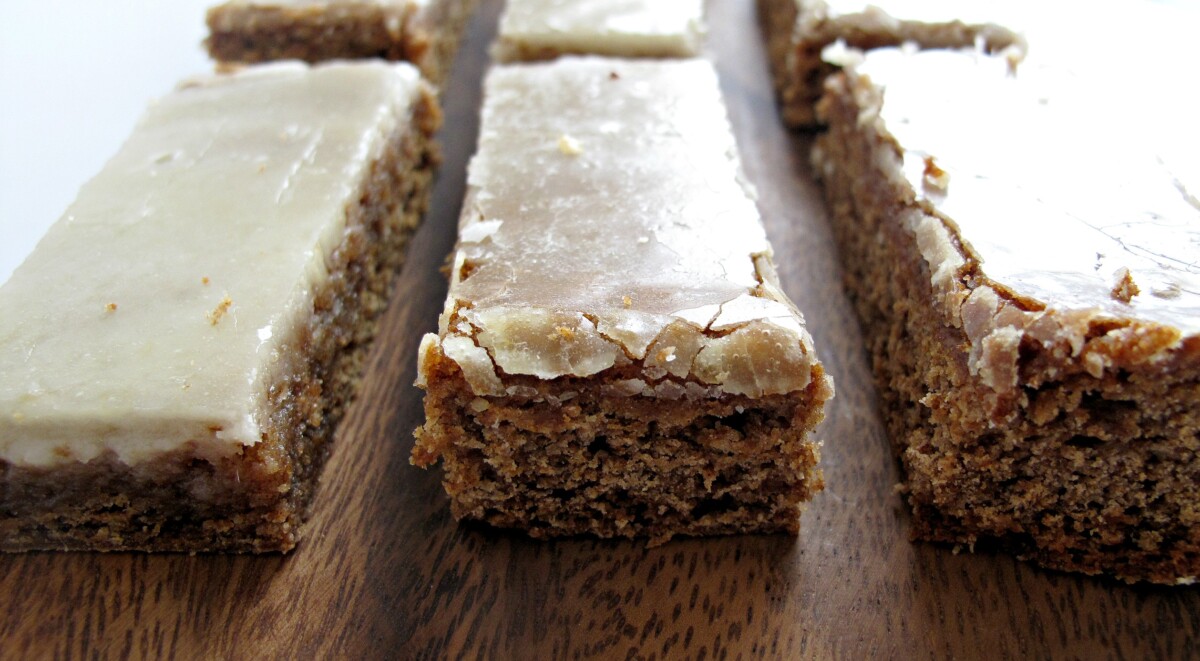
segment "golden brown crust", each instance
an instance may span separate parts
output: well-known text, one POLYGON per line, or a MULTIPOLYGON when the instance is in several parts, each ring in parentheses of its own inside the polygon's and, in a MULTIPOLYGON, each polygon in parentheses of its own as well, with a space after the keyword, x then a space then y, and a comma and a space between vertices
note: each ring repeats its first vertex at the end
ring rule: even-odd
POLYGON ((401 129, 372 169, 358 206, 349 210, 345 239, 331 257, 331 276, 314 297, 313 318, 292 344, 305 352, 304 369, 271 387, 274 413, 260 443, 214 465, 184 450, 129 467, 108 454, 92 462, 48 469, 19 467, 0 461, 3 480, 0 495, 0 550, 207 551, 269 552, 290 550, 297 542, 335 429, 357 389, 367 351, 386 302, 393 276, 403 263, 404 248, 426 209, 432 173, 439 159, 431 137, 441 120, 432 92, 425 91, 414 108, 413 129, 401 129))

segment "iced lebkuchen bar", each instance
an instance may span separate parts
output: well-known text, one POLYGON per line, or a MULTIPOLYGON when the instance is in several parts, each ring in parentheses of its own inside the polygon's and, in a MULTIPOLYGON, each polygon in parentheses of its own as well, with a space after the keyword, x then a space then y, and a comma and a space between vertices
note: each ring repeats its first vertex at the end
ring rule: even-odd
POLYGON ((419 432, 413 462, 426 467, 440 458, 454 516, 528 531, 534 538, 589 533, 604 537, 647 537, 657 543, 673 536, 798 530, 801 507, 823 485, 817 465, 818 446, 810 436, 832 391, 799 312, 780 289, 754 196, 743 177, 714 68, 702 60, 625 60, 569 57, 550 63, 499 66, 486 79, 480 143, 470 168, 450 291, 437 333, 425 336, 419 352, 419 383, 426 391, 426 422, 419 432))
POLYGON ((640 57, 659 58, 696 56, 699 52, 705 31, 702 0, 508 0, 501 20, 494 54, 500 62, 546 60, 569 54, 589 54, 622 57, 640 57))
POLYGON ((896 450, 902 459, 917 537, 965 545, 995 544, 1048 567, 1164 583, 1190 583, 1200 574, 1200 214, 1194 123, 1186 113, 1177 124, 1162 115, 1182 106, 1161 101, 1145 106, 1139 97, 1114 102, 1106 69, 1090 81, 1077 71, 967 52, 875 50, 830 80, 818 111, 829 127, 813 153, 833 214, 850 288, 860 310, 896 450))
POLYGON ((792 127, 816 128, 815 105, 821 95, 823 81, 837 67, 822 57, 823 50, 834 45, 864 50, 907 43, 920 48, 952 48, 979 45, 986 51, 1000 51, 1010 47, 1015 58, 1024 50, 1024 39, 1009 26, 997 23, 1001 11, 1006 16, 1022 14, 995 3, 955 0, 757 0, 761 24, 767 41, 768 57, 784 121, 792 127))
POLYGON ((213 58, 225 63, 250 63, 284 59, 300 59, 311 63, 333 59, 379 58, 414 62, 430 82, 443 83, 453 62, 465 25, 478 0, 231 0, 208 10, 207 18, 209 34, 206 44, 213 58))
POLYGON ((335 428, 356 389, 363 361, 404 247, 425 208, 435 153, 429 139, 440 121, 433 94, 412 65, 376 63, 310 67, 299 63, 269 65, 192 81, 152 105, 126 142, 0 289, 0 538, 3 550, 286 551, 295 545, 335 428))

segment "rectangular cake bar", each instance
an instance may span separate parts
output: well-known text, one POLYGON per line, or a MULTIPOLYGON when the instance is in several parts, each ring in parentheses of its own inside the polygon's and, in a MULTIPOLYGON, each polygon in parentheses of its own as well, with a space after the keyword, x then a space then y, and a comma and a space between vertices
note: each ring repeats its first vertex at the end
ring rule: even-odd
POLYGON ((1169 68, 1147 83, 1160 97, 1148 106, 1142 96, 1114 99, 1108 66, 1090 76, 1027 59, 1014 71, 1009 61, 972 52, 877 50, 830 80, 818 111, 829 128, 818 140, 814 156, 832 210, 849 286, 861 314, 896 450, 902 459, 916 537, 965 545, 994 544, 1051 568, 1114 575, 1129 582, 1192 583, 1200 573, 1200 205, 1200 174, 1189 107, 1160 98, 1172 85, 1169 68))
POLYGON ((498 66, 487 76, 479 150, 471 162, 450 289, 438 333, 425 336, 419 354, 419 385, 425 389, 426 424, 420 429, 412 460, 423 467, 442 459, 453 515, 526 530, 534 537, 580 534, 666 539, 678 534, 798 531, 800 509, 822 485, 812 432, 832 391, 800 314, 780 289, 753 195, 745 182, 713 66, 702 60, 627 60, 567 57, 550 63, 498 66))
POLYGON ((251 63, 284 59, 300 59, 311 63, 334 59, 377 58, 410 61, 417 65, 428 80, 441 84, 450 70, 463 30, 478 0, 230 0, 209 10, 206 18, 210 33, 206 43, 212 58, 224 63, 251 63))
POLYGON ((768 58, 784 121, 791 127, 812 128, 818 126, 814 108, 821 95, 824 79, 837 68, 821 56, 826 48, 838 42, 847 47, 861 50, 911 43, 923 48, 952 48, 979 45, 993 53, 1010 47, 1023 49, 1023 40, 1019 34, 995 21, 1007 3, 985 3, 974 0, 944 0, 913 2, 906 0, 757 0, 761 24, 767 40, 768 58))
POLYGON ((698 55, 705 31, 702 0, 508 0, 501 18, 494 54, 499 62, 546 60, 569 54, 588 54, 625 57, 689 57, 698 55))
POLYGON ((286 551, 295 545, 335 428, 357 386, 364 358, 403 248, 425 209, 436 154, 430 138, 441 120, 432 91, 411 65, 377 63, 310 67, 299 63, 268 65, 192 81, 151 106, 123 147, 92 181, 0 290, 0 510, 0 550, 286 551))

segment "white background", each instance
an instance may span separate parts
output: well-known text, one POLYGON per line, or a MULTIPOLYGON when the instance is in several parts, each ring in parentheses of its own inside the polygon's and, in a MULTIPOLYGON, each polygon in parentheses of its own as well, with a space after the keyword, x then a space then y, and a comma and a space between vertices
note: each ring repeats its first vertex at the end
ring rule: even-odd
POLYGON ((149 101, 170 91, 180 79, 212 69, 201 44, 206 32, 203 13, 213 0, 4 0, 0 26, 0 283, 5 281, 45 231, 66 210, 82 184, 97 173, 127 137, 149 101))

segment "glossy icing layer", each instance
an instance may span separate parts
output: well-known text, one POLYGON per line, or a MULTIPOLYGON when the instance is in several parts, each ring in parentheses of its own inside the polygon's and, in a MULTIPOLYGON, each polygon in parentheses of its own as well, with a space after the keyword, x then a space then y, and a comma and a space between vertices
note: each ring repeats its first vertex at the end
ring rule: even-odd
POLYGON ((902 152, 904 174, 918 201, 945 219, 990 280, 1020 299, 1054 310, 1097 310, 1106 316, 1137 318, 1177 328, 1184 336, 1200 333, 1200 180, 1200 158, 1190 145, 1200 144, 1196 124, 1179 113, 1189 105, 1171 101, 1169 75, 1152 103, 1139 94, 1127 99, 1113 93, 1111 69, 1062 65, 1068 61, 1038 56, 1038 42, 1032 42, 1030 57, 1013 71, 1006 59, 952 51, 905 52, 893 49, 871 51, 853 70, 884 90, 879 116, 902 152))
POLYGON ((499 28, 499 56, 504 60, 523 59, 521 51, 530 51, 543 55, 548 51, 563 53, 585 53, 620 56, 689 56, 697 54, 704 34, 702 0, 509 0, 499 28))
POLYGON ((443 352, 459 363, 478 394, 502 394, 495 370, 544 378, 593 375, 619 364, 639 361, 660 376, 689 377, 734 393, 756 396, 800 389, 809 384, 813 353, 801 316, 777 287, 768 246, 750 187, 743 181, 735 144, 712 65, 700 60, 658 61, 565 58, 550 64, 500 66, 487 77, 479 150, 471 164, 450 293, 441 326, 443 352))
POLYGON ((208 459, 230 454, 260 439, 268 390, 277 376, 290 373, 299 348, 289 345, 312 316, 311 288, 329 277, 326 259, 344 238, 347 206, 355 204, 372 163, 408 116, 420 82, 412 66, 371 63, 308 67, 296 64, 269 65, 197 80, 153 103, 127 142, 92 181, 0 291, 0 441, 0 458, 15 464, 37 466, 89 460, 109 451, 128 464, 185 447, 208 459))

